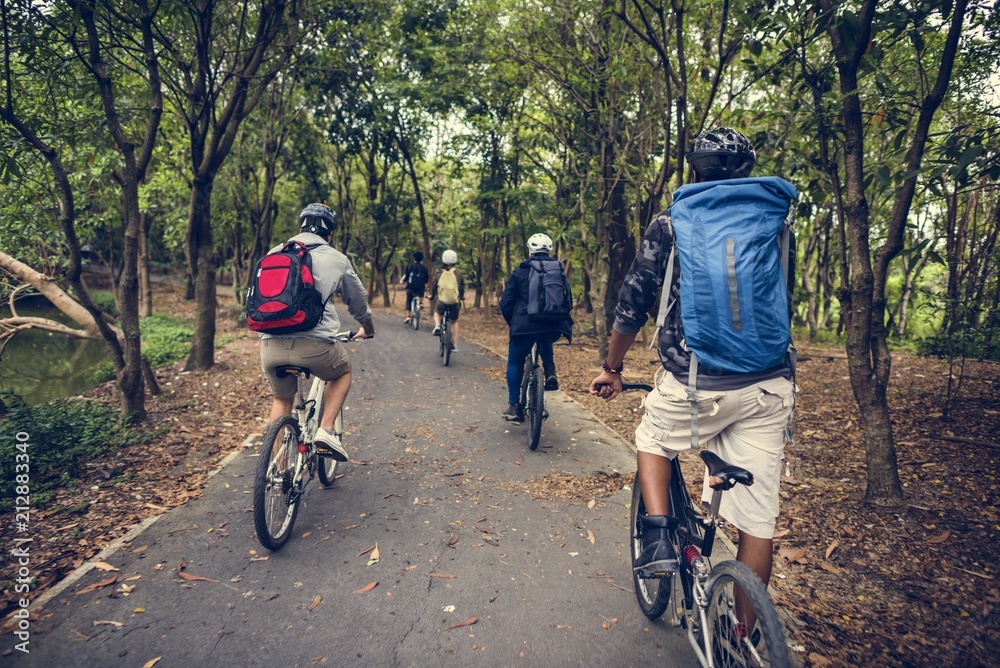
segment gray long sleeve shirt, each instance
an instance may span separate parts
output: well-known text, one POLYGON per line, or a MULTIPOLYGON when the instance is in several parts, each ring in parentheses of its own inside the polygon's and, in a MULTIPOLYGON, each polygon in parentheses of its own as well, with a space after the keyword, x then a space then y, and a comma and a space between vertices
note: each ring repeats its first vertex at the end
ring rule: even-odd
MULTIPOLYGON (((663 211, 655 217, 646 230, 640 247, 619 292, 613 328, 621 334, 636 335, 647 320, 649 313, 658 302, 657 298, 664 280, 668 258, 674 242, 668 211, 663 211)), ((684 345, 684 334, 680 314, 680 263, 675 261, 670 300, 675 301, 659 334, 658 351, 663 367, 670 372, 684 385, 688 384, 690 353, 684 345)), ((744 374, 718 373, 700 364, 697 376, 697 389, 716 390, 732 390, 777 377, 792 378, 790 365, 784 364, 764 371, 744 374)), ((791 244, 791 262, 789 268, 789 301, 794 287, 794 235, 791 244)))
MULTIPOLYGON (((350 261, 343 253, 333 248, 320 236, 306 232, 293 236, 289 241, 296 241, 311 246, 310 255, 315 286, 324 300, 324 313, 318 324, 313 329, 287 334, 272 334, 262 333, 261 338, 307 338, 333 342, 341 326, 340 319, 334 305, 333 293, 340 294, 352 317, 360 323, 368 322, 372 317, 365 290, 350 261)), ((281 244, 269 250, 269 254, 279 251, 285 244, 281 244)))

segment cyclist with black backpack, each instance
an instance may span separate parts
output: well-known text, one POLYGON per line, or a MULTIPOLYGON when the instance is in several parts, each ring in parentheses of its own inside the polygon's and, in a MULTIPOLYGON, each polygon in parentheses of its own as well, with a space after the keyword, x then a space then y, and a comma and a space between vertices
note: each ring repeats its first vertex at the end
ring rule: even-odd
POLYGON ((339 461, 347 461, 348 455, 338 436, 333 433, 333 424, 345 401, 351 385, 351 366, 345 346, 335 339, 341 325, 333 300, 334 293, 340 294, 351 315, 362 326, 355 339, 373 338, 375 330, 365 290, 349 259, 330 245, 337 222, 335 212, 324 204, 314 203, 305 207, 299 214, 300 234, 275 247, 258 263, 248 292, 247 307, 248 326, 261 334, 261 363, 273 395, 270 422, 292 413, 297 380, 295 375, 277 376, 277 366, 292 365, 308 368, 317 377, 327 382, 321 420, 314 441, 319 452, 339 461))
POLYGON ((525 360, 537 341, 539 356, 542 360, 546 390, 555 390, 559 387, 554 360, 553 343, 563 336, 571 341, 573 321, 571 316, 572 302, 570 287, 561 263, 550 256, 553 245, 552 239, 546 234, 536 233, 527 240, 528 258, 511 273, 500 301, 500 309, 510 329, 507 363, 508 405, 502 416, 509 422, 523 422, 524 410, 520 403, 520 392, 525 360))
POLYGON ((404 320, 404 324, 410 324, 412 315, 410 306, 415 298, 418 303, 423 296, 428 280, 428 272, 423 263, 424 256, 422 252, 417 251, 412 254, 413 262, 408 266, 401 282, 406 284, 406 315, 404 320))
MULTIPOLYGON (((623 359, 661 292, 656 337, 662 367, 656 373, 656 388, 645 397, 644 414, 636 433, 639 484, 647 515, 641 518, 644 549, 632 565, 640 577, 665 577, 680 568, 669 534, 679 523, 670 513, 668 493, 672 460, 683 450, 705 446, 730 464, 752 472, 753 486, 737 485, 722 497, 719 513, 739 530, 738 560, 753 569, 766 586, 772 569, 772 537, 778 516, 781 462, 795 399, 794 360, 790 327, 795 252, 790 228, 797 192, 790 183, 777 177, 749 178, 757 156, 746 136, 730 128, 716 128, 696 135, 686 155, 696 178, 676 191, 671 206, 652 220, 620 291, 604 371, 591 382, 590 393, 611 400, 622 391, 623 359)), ((702 500, 711 498, 707 475, 702 500)))

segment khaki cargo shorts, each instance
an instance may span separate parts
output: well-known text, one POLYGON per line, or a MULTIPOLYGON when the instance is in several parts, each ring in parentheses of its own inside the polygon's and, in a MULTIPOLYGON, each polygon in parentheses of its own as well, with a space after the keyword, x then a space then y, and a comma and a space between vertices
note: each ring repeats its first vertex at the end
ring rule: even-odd
POLYGON ((325 381, 333 381, 350 372, 351 368, 347 352, 343 344, 337 341, 331 342, 307 338, 274 338, 261 339, 261 364, 273 394, 276 398, 287 399, 293 397, 297 388, 297 377, 292 374, 280 379, 276 373, 276 367, 286 365, 293 365, 309 368, 313 375, 325 381))
MULTIPOLYGON (((754 484, 750 486, 738 485, 722 495, 720 515, 742 531, 756 537, 772 538, 779 511, 779 488, 786 427, 794 405, 795 395, 793 382, 782 378, 774 378, 739 389, 726 391, 701 390, 697 391, 700 443, 733 465, 743 467, 754 474, 754 484)), ((645 413, 636 432, 637 450, 673 459, 679 452, 691 449, 691 405, 687 398, 687 387, 661 367, 656 375, 656 386, 644 400, 645 413)), ((713 492, 708 486, 707 473, 703 485, 702 501, 708 504, 713 492)))

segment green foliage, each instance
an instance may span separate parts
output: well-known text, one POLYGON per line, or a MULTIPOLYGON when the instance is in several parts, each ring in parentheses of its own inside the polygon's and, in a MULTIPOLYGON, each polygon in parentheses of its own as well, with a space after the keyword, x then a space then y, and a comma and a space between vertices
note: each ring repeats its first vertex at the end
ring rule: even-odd
POLYGON ((98 306, 106 313, 117 316, 118 312, 116 307, 114 294, 110 291, 98 290, 92 290, 91 295, 98 306))
MULTIPOLYGON (((193 336, 193 327, 184 320, 163 314, 156 314, 140 319, 140 330, 143 347, 143 354, 147 357, 154 368, 168 364, 184 358, 188 354, 193 336)), ((109 360, 97 365, 91 377, 96 384, 115 379, 114 366, 109 360)))
POLYGON ((0 422, 0 430, 5 435, 0 441, 0 507, 8 507, 14 504, 16 493, 17 433, 26 432, 30 437, 27 453, 29 457, 32 505, 37 506, 38 502, 59 487, 78 477, 82 465, 86 459, 130 445, 144 441, 149 434, 125 426, 118 408, 95 401, 76 399, 62 400, 30 407, 16 394, 4 392, 2 397, 10 412, 0 422))

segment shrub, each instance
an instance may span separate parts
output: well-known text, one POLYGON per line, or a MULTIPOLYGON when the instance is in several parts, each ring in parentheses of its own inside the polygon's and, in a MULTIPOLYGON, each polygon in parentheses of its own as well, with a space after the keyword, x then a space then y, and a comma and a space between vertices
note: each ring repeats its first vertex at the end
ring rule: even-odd
POLYGON ((11 392, 5 392, 2 397, 10 412, 0 422, 0 501, 0 506, 9 507, 15 502, 17 441, 15 435, 19 432, 26 432, 30 436, 28 449, 32 498, 44 497, 60 486, 77 477, 83 461, 94 456, 145 440, 148 434, 144 431, 126 428, 116 408, 99 402, 79 399, 58 400, 52 403, 28 406, 21 397, 11 392))

